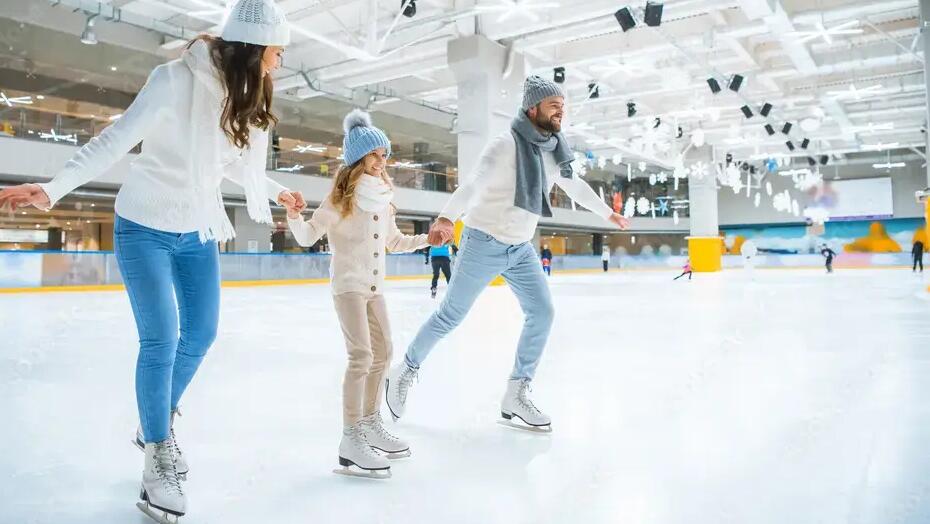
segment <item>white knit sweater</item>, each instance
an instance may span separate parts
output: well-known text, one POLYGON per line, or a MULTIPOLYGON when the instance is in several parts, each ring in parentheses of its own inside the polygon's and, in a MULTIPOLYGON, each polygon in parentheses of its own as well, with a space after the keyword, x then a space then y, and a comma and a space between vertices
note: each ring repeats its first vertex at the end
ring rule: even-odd
POLYGON ((311 246, 324 235, 328 235, 332 256, 330 270, 332 294, 336 295, 348 292, 380 295, 383 291, 386 266, 385 250, 395 253, 408 252, 427 246, 427 234, 405 235, 398 230, 390 204, 377 212, 365 212, 356 205, 352 214, 343 218, 327 196, 308 221, 301 218, 287 220, 296 241, 303 246, 311 246))
MULTIPOLYGON (((142 151, 133 161, 115 202, 115 210, 121 217, 157 230, 174 233, 186 233, 196 231, 201 227, 200 208, 203 204, 197 190, 197 182, 192 174, 192 159, 199 153, 193 149, 194 118, 207 118, 207 115, 191 115, 194 86, 194 76, 189 66, 179 59, 156 67, 131 105, 119 119, 81 148, 51 182, 41 184, 53 205, 69 192, 101 175, 139 142, 143 142, 142 151)), ((219 163, 213 167, 224 176, 209 181, 210 189, 218 194, 223 177, 242 185, 250 169, 265 172, 265 148, 267 144, 267 134, 253 129, 251 142, 256 154, 241 151, 226 140, 216 142, 225 145, 216 157, 219 163)), ((274 202, 286 188, 265 176, 267 197, 274 202)), ((222 133, 218 120, 215 127, 216 133, 222 133)))
MULTIPOLYGON (((513 205, 516 186, 516 145, 512 134, 508 131, 492 140, 486 147, 482 154, 472 180, 460 186, 453 194, 439 216, 455 222, 462 214, 465 225, 482 231, 507 244, 518 244, 532 240, 540 216, 513 205)), ((565 178, 560 175, 560 170, 552 153, 544 153, 543 158, 547 182, 546 191, 547 195, 556 184, 577 203, 606 219, 613 213, 610 207, 579 177, 565 178)))

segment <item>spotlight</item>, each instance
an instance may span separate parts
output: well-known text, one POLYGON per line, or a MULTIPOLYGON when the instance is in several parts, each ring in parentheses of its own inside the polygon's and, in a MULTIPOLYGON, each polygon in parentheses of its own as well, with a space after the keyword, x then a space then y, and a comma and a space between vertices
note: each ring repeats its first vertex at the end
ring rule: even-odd
POLYGON ((599 98, 599 87, 597 83, 588 83, 588 89, 589 99, 595 99, 599 98))
POLYGON ((752 118, 754 114, 753 113, 751 109, 748 105, 745 105, 740 108, 742 112, 747 119, 752 118))
POLYGON ((740 165, 740 169, 743 171, 748 171, 750 166, 749 165, 747 162, 742 162, 740 165))
POLYGON ((774 129, 770 124, 766 124, 764 127, 768 135, 771 136, 775 134, 775 130, 774 129))
POLYGON ((683 134, 683 129, 680 125, 677 129, 677 133, 676 138, 682 138, 683 134))
POLYGON ((819 160, 821 165, 827 165, 829 159, 828 155, 822 155, 819 160))
POLYGON ((755 166, 750 166, 749 170, 750 174, 755 174, 756 172, 756 170, 755 166))
POLYGON ((731 162, 732 164, 733 158, 732 153, 727 153, 725 159, 726 157, 726 163, 728 166, 731 162))
POLYGON ((623 32, 625 32, 635 27, 636 26, 636 22, 629 8, 630 7, 625 7, 615 12, 615 17, 620 25, 623 32))
POLYGON ((94 28, 96 15, 92 15, 87 18, 84 29, 82 32, 80 39, 81 43, 88 45, 95 45, 98 43, 94 28))
POLYGON ((628 102, 627 105, 627 111, 628 117, 633 117, 636 113, 637 111, 635 102, 628 102))
POLYGON ((554 73, 553 78, 554 82, 560 84, 565 82, 565 67, 555 67, 553 71, 554 73))
POLYGON ((790 122, 786 122, 783 127, 781 131, 783 134, 787 135, 789 134, 792 127, 792 125, 790 122))
POLYGON ((401 0, 401 5, 403 9, 403 15, 409 18, 415 17, 417 11, 416 4, 416 0, 401 0))
POLYGON ((816 166, 817 162, 813 157, 808 157, 807 159, 810 166, 812 167, 816 166))
POLYGON ((786 141, 786 145, 790 151, 794 151, 795 149, 795 147, 792 141, 788 140, 790 141, 786 141))
POLYGON ((661 124, 661 119, 658 117, 657 116, 654 120, 653 129, 654 129, 658 128, 661 124))
POLYGON ((731 79, 728 86, 730 90, 735 91, 733 92, 738 92, 742 84, 744 77, 736 73, 731 79))
POLYGON ((711 77, 707 79, 707 82, 712 92, 712 93, 716 94, 720 92, 722 89, 719 83, 716 79, 711 77))
POLYGON ((646 4, 644 18, 646 25, 652 27, 658 27, 661 23, 663 8, 663 3, 651 0, 648 0, 646 4))
POLYGON ((803 149, 807 149, 810 143, 810 141, 808 138, 804 138, 801 143, 801 148, 803 149))
POLYGON ((762 107, 760 111, 760 114, 765 117, 769 117, 768 116, 773 106, 769 103, 766 102, 762 107))

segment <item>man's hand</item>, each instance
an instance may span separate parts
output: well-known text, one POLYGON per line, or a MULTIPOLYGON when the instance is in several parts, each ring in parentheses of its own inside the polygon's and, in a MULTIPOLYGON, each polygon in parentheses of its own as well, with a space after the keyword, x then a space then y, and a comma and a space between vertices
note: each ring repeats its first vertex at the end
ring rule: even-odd
POLYGON ((287 209, 287 215, 289 219, 295 219, 299 218, 300 214, 307 206, 302 194, 298 191, 282 191, 278 196, 278 203, 287 209))
POLYGON ((43 189, 37 184, 23 184, 21 185, 8 187, 0 191, 0 210, 8 206, 10 212, 14 211, 19 208, 31 205, 42 210, 46 210, 50 208, 50 199, 43 189))
POLYGON ((440 216, 431 226, 428 235, 428 241, 430 245, 438 247, 443 245, 452 240, 454 236, 454 224, 449 220, 440 216))
POLYGON ((628 228, 630 224, 630 220, 622 215, 618 213, 613 213, 609 218, 608 216, 608 221, 618 226, 622 231, 628 228))

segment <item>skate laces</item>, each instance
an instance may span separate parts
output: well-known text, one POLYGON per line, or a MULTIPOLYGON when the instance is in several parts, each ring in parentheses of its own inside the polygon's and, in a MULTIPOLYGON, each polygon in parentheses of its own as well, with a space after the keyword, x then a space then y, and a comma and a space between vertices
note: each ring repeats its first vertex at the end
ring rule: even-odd
POLYGON ((176 434, 173 428, 174 417, 175 415, 180 416, 182 415, 179 409, 175 409, 172 415, 171 420, 171 424, 169 430, 170 437, 169 439, 169 443, 173 456, 174 460, 178 460, 182 453, 177 442, 176 434))
POLYGON ((402 372, 398 380, 398 394, 401 399, 405 401, 409 389, 415 381, 418 381, 418 374, 416 369, 405 365, 405 368, 402 372))
POLYGON ((167 439, 166 441, 155 444, 154 458, 154 469, 157 476, 168 492, 172 492, 182 496, 183 493, 175 465, 175 460, 172 454, 172 444, 167 439))
POLYGON ((522 381, 519 387, 517 395, 517 401, 521 406, 535 414, 541 414, 541 412, 527 396, 527 393, 533 391, 528 381, 522 381))
POLYGON ((398 438, 386 431, 380 414, 374 414, 362 420, 366 426, 380 437, 395 443, 398 439, 398 438))

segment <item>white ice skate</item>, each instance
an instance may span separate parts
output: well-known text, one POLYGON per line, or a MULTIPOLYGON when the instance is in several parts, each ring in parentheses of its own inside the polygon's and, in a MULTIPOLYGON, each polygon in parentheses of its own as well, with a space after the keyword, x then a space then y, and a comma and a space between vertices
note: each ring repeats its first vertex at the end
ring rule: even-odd
POLYGON ((369 445, 376 450, 384 453, 386 458, 391 459, 397 459, 409 457, 411 454, 409 444, 403 440, 389 433, 385 428, 380 413, 375 413, 361 419, 361 427, 365 438, 369 445))
POLYGON ((407 365, 405 360, 402 361, 391 369, 385 380, 385 401, 392 415, 394 422, 402 417, 405 411, 407 397, 409 389, 417 379, 418 370, 407 365))
POLYGON ((539 410, 527 396, 527 393, 530 389, 530 381, 526 379, 510 379, 508 383, 507 390, 501 403, 501 424, 512 428, 541 433, 551 433, 551 418, 539 410), (516 423, 515 418, 520 420, 522 424, 516 423))
POLYGON ((342 440, 339 447, 339 463, 342 469, 337 469, 333 472, 343 475, 376 479, 387 479, 391 477, 390 464, 388 459, 378 454, 369 444, 365 438, 365 434, 360 422, 344 429, 342 440))
MULTIPOLYGON (((170 426, 170 435, 169 440, 179 478, 183 481, 187 481, 187 475, 189 471, 189 467, 183 454, 178 445, 174 429, 175 415, 181 416, 179 408, 171 411, 170 426)), ((142 431, 141 424, 137 429, 134 443, 143 453, 145 449, 145 443, 142 431)))
POLYGON ((149 443, 145 445, 145 463, 140 496, 141 500, 136 506, 145 514, 160 524, 176 524, 179 517, 186 513, 187 501, 180 484, 170 444, 167 440, 157 443, 149 443))

